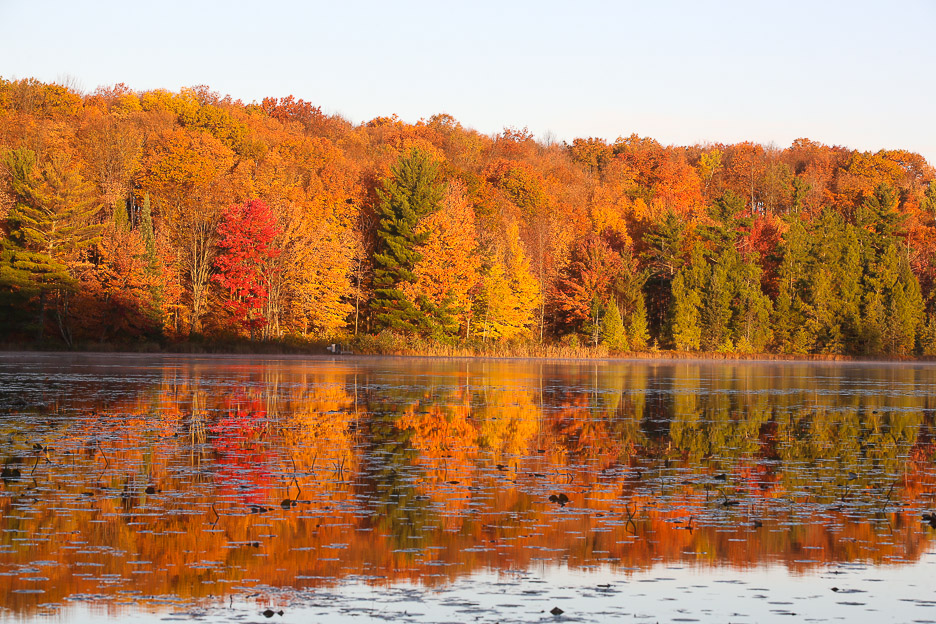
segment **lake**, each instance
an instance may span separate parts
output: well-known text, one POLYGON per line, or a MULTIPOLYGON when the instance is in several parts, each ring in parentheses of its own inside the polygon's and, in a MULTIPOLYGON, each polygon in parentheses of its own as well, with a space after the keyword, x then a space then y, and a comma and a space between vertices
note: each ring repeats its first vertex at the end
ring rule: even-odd
POLYGON ((340 357, 336 358, 0 353, 0 526, 0 620, 12 622, 189 621, 359 622, 374 619, 410 622, 797 621, 936 621, 934 529, 922 516, 936 511, 934 415, 936 411, 936 366, 930 364, 666 361, 563 361, 340 357))

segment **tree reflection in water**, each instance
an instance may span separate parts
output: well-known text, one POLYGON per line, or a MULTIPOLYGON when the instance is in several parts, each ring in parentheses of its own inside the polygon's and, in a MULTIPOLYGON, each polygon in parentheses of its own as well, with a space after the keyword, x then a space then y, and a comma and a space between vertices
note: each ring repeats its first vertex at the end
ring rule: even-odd
POLYGON ((478 570, 518 570, 545 561, 577 568, 603 564, 625 573, 661 562, 739 568, 777 562, 799 571, 830 562, 860 561, 883 565, 916 560, 929 547, 931 529, 918 519, 934 505, 933 388, 936 368, 922 365, 476 361, 412 360, 273 360, 255 364, 245 358, 18 356, 0 358, 0 432, 2 440, 0 591, 8 608, 21 614, 78 595, 132 595, 137 601, 222 596, 240 586, 317 587, 352 575, 439 584, 478 570))

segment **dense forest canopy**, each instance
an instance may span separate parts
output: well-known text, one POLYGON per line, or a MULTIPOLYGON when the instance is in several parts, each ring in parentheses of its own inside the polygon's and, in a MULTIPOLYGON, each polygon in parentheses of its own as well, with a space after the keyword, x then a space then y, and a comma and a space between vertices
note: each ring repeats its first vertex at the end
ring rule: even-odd
POLYGON ((385 332, 449 344, 554 343, 601 346, 613 352, 661 348, 695 351, 913 355, 936 353, 936 171, 920 155, 900 150, 862 152, 800 139, 784 149, 751 143, 668 146, 634 134, 610 142, 592 137, 545 144, 521 129, 485 136, 442 114, 411 124, 385 116, 357 125, 292 96, 245 105, 204 88, 136 92, 121 84, 82 95, 58 84, 0 80, 0 337, 6 341, 115 342, 239 337, 262 340, 310 337, 328 339, 385 332))

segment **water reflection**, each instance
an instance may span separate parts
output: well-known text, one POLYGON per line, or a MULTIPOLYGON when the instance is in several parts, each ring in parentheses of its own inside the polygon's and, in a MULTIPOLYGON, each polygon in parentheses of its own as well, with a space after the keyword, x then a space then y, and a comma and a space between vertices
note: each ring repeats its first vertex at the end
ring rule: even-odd
POLYGON ((743 568, 778 563, 798 572, 835 562, 864 562, 881 566, 918 560, 930 544, 932 531, 919 517, 933 507, 933 422, 936 367, 919 365, 520 362, 366 359, 330 360, 100 356, 13 355, 0 356, 0 433, 3 469, 0 491, 0 595, 15 614, 76 597, 131 596, 135 604, 226 595, 245 587, 319 587, 352 577, 438 586, 480 571, 525 570, 545 562, 582 570, 597 565, 624 574, 662 564, 743 568))

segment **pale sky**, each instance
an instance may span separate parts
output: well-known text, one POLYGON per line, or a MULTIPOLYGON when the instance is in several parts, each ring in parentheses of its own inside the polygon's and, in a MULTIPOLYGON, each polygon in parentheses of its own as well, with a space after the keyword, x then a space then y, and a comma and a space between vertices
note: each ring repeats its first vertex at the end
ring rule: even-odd
POLYGON ((862 150, 906 148, 936 162, 936 0, 692 1, 495 1, 451 2, 295 1, 88 1, 0 0, 0 76, 9 79, 33 77, 46 82, 70 80, 86 91, 120 82, 138 90, 203 85, 246 102, 292 94, 357 123, 394 113, 410 123, 443 111, 486 135, 525 126, 537 136, 565 140, 592 135, 610 140, 633 133, 678 145, 749 140, 785 147, 800 137, 862 150))

